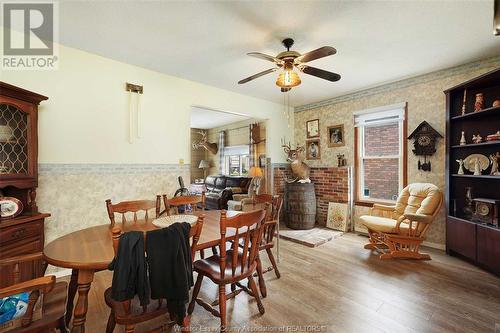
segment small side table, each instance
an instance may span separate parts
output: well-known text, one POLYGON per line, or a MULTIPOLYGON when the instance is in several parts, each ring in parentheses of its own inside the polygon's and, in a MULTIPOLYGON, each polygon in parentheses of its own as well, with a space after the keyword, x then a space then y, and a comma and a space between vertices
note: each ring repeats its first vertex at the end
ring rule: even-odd
POLYGON ((204 183, 191 183, 190 186, 189 191, 193 194, 201 195, 203 193, 201 192, 206 192, 206 187, 204 183))

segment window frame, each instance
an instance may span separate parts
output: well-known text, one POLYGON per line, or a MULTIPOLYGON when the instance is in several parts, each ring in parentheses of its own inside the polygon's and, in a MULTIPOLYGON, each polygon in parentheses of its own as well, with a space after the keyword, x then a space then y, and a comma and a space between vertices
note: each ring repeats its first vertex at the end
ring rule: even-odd
POLYGON ((224 160, 224 175, 229 176, 236 176, 231 174, 230 161, 231 157, 238 156, 239 162, 239 169, 237 177, 244 177, 248 175, 249 169, 250 156, 249 151, 249 147, 246 145, 241 145, 237 146, 231 146, 225 147, 224 160), (242 174, 242 169, 244 165, 244 159, 248 159, 247 164, 247 175, 242 174))
POLYGON ((406 102, 355 112, 354 116, 365 114, 372 114, 399 109, 403 110, 403 121, 398 121, 400 134, 399 141, 399 155, 365 156, 364 147, 364 130, 366 125, 354 127, 354 157, 355 176, 354 187, 355 205, 362 206, 372 207, 374 203, 394 205, 396 201, 372 198, 365 197, 363 192, 364 180, 364 170, 362 163, 367 159, 383 159, 396 158, 400 159, 399 168, 399 193, 407 184, 407 103, 406 102))

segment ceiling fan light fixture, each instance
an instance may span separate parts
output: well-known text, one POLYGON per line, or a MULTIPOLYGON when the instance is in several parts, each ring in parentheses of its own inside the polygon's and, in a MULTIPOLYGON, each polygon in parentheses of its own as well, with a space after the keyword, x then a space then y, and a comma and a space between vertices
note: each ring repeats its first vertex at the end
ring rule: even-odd
POLYGON ((276 85, 282 88, 290 88, 295 87, 301 84, 301 80, 299 76, 295 71, 291 70, 286 70, 282 72, 281 72, 278 77, 276 81, 276 85))

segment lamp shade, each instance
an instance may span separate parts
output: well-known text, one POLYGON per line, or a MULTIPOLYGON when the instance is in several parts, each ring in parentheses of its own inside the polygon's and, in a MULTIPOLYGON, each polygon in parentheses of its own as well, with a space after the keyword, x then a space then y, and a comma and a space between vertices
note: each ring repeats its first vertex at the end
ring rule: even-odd
POLYGON ((301 81, 301 80, 299 76, 295 71, 291 70, 286 70, 279 74, 279 75, 275 84, 282 88, 291 88, 300 85, 301 81))
POLYGON ((249 176, 252 177, 262 177, 263 175, 262 169, 259 167, 254 167, 256 166, 252 167, 251 167, 249 171, 249 176))
POLYGON ((201 160, 199 164, 198 168, 203 169, 205 169, 210 168, 210 164, 209 161, 205 160, 201 160))

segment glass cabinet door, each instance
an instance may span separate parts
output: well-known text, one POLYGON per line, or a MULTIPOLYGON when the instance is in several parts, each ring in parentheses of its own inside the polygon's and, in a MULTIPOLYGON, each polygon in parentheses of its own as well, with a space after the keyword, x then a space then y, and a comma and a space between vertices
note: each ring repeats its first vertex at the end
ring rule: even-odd
POLYGON ((13 105, 0 103, 0 175, 24 175, 28 174, 29 167, 28 150, 28 114, 13 105))

